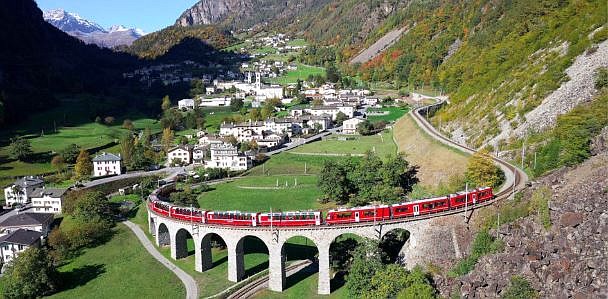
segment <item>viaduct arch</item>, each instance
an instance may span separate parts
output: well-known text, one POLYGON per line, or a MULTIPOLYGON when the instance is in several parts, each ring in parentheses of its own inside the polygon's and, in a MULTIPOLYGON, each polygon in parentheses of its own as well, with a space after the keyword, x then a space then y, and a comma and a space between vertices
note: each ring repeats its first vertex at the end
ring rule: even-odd
POLYGON ((158 246, 170 246, 171 258, 176 259, 188 256, 186 241, 190 236, 193 240, 195 260, 194 269, 200 273, 213 267, 213 263, 211 247, 212 236, 217 235, 225 242, 228 254, 228 279, 236 283, 245 277, 244 256, 244 240, 249 237, 254 237, 262 241, 268 250, 269 289, 273 291, 282 292, 286 285, 286 258, 285 245, 288 240, 294 237, 304 237, 313 242, 318 251, 318 265, 319 269, 318 294, 329 294, 331 290, 330 283, 331 279, 330 270, 330 246, 340 235, 351 234, 364 238, 381 239, 389 232, 398 229, 409 231, 408 250, 419 250, 420 245, 433 241, 434 235, 427 232, 432 218, 392 223, 361 223, 350 226, 322 226, 287 228, 251 227, 230 227, 187 222, 165 217, 148 209, 150 230, 158 246))

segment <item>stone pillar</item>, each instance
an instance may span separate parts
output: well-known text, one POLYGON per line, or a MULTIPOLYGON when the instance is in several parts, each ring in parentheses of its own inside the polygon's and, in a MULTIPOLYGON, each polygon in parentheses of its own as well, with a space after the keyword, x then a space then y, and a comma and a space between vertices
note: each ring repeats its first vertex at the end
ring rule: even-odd
POLYGON ((152 236, 155 236, 156 234, 156 229, 155 231, 156 226, 155 223, 155 219, 152 217, 148 217, 149 221, 149 231, 152 236))
POLYGON ((234 282, 240 281, 243 277, 245 272, 244 265, 244 256, 243 243, 237 241, 235 242, 227 242, 228 258, 228 280, 234 282))
POLYGON ((179 230, 175 235, 175 249, 176 251, 175 258, 178 259, 184 258, 188 256, 188 245, 187 247, 188 239, 186 234, 183 230, 179 230))
POLYGON ((212 254, 212 250, 210 238, 204 238, 200 240, 196 240, 195 249, 196 250, 195 254, 196 268, 195 266, 196 271, 201 272, 212 268, 213 266, 212 254))
POLYGON ((269 249, 269 289, 276 292, 282 292, 284 288, 285 280, 286 282, 285 261, 285 255, 283 254, 281 246, 276 246, 269 249))
POLYGON ((178 254, 176 238, 176 233, 171 230, 169 230, 170 246, 170 254, 173 259, 178 259, 178 254))
POLYGON ((331 293, 331 288, 330 281, 331 283, 330 269, 329 254, 329 250, 330 244, 318 244, 319 258, 319 267, 318 290, 318 294, 327 295, 331 293))

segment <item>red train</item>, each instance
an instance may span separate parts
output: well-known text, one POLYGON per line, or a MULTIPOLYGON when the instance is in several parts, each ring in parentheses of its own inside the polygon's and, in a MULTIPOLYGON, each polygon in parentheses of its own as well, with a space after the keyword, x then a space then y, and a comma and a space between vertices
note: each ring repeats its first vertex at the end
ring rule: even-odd
POLYGON ((385 220, 403 218, 435 213, 476 205, 492 199, 494 197, 492 188, 486 187, 472 190, 467 193, 461 192, 447 196, 419 200, 389 205, 369 206, 350 208, 344 208, 329 210, 324 221, 321 211, 301 211, 266 213, 231 211, 207 211, 191 208, 177 207, 160 200, 156 191, 150 195, 149 205, 152 210, 164 216, 184 221, 233 226, 275 226, 279 227, 298 226, 310 226, 344 224, 385 220))

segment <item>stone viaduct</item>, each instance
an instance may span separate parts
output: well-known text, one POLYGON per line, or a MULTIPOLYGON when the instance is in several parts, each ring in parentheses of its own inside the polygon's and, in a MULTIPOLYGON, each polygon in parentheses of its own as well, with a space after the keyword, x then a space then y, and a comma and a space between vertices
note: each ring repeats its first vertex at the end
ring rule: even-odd
POLYGON ((211 236, 215 234, 223 239, 227 247, 228 255, 228 280, 237 282, 244 278, 245 273, 243 244, 246 237, 255 237, 259 239, 266 245, 269 255, 269 288, 273 291, 282 292, 285 286, 286 276, 285 265, 286 259, 285 244, 291 237, 304 237, 312 241, 318 250, 318 263, 319 267, 318 294, 327 294, 331 293, 330 282, 330 246, 337 237, 346 234, 354 234, 362 237, 380 239, 389 232, 398 229, 405 229, 411 234, 404 248, 415 251, 424 243, 432 243, 434 235, 426 233, 433 218, 405 220, 399 222, 369 223, 356 224, 345 226, 320 226, 287 228, 251 227, 234 227, 185 222, 159 215, 148 209, 149 232, 154 236, 157 246, 170 246, 171 258, 178 259, 188 256, 187 240, 191 235, 195 246, 195 270, 202 272, 212 267, 211 236))

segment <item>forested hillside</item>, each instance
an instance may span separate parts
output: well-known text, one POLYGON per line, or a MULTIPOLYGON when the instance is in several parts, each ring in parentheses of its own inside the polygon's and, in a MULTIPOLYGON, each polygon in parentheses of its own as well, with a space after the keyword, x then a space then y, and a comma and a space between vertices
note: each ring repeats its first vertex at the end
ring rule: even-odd
POLYGON ((450 94, 450 103, 436 114, 433 121, 454 138, 476 147, 490 146, 494 149, 506 149, 521 145, 520 139, 541 129, 545 130, 554 126, 558 115, 565 113, 581 103, 591 101, 597 92, 593 84, 598 68, 608 66, 608 45, 604 42, 608 37, 608 10, 606 1, 597 0, 575 1, 538 0, 492 1, 487 0, 465 1, 413 1, 398 4, 394 1, 338 1, 325 7, 318 16, 303 17, 302 22, 292 25, 308 29, 305 35, 317 43, 300 58, 309 63, 324 63, 331 60, 341 65, 343 72, 366 80, 391 82, 397 89, 430 85, 450 94), (399 28, 408 29, 396 43, 367 63, 348 65, 347 61, 390 31, 399 28), (374 22, 373 11, 381 11, 387 16, 374 22), (359 14, 367 15, 368 19, 348 17, 359 14), (539 105, 550 95, 550 100, 543 106, 539 105), (556 91, 565 81, 570 83, 556 91))
MULTIPOLYGON (((144 36, 138 39, 129 47, 124 50, 140 57, 149 59, 156 58, 165 54, 185 40, 188 39, 202 43, 207 44, 211 47, 219 49, 224 48, 235 41, 231 34, 222 30, 215 26, 201 25, 187 27, 171 26, 164 29, 144 36)), ((196 52, 201 50, 195 47, 190 54, 197 56, 196 52)), ((186 56, 184 59, 188 59, 186 56)))
POLYGON ((20 120, 37 110, 47 109, 53 106, 54 102, 53 94, 61 92, 104 92, 115 88, 124 70, 135 67, 139 63, 137 59, 130 55, 115 53, 107 49, 101 49, 93 45, 88 45, 66 34, 43 20, 42 13, 33 0, 3 0, 0 9, 0 39, 2 43, 0 50, 0 126, 20 120))

